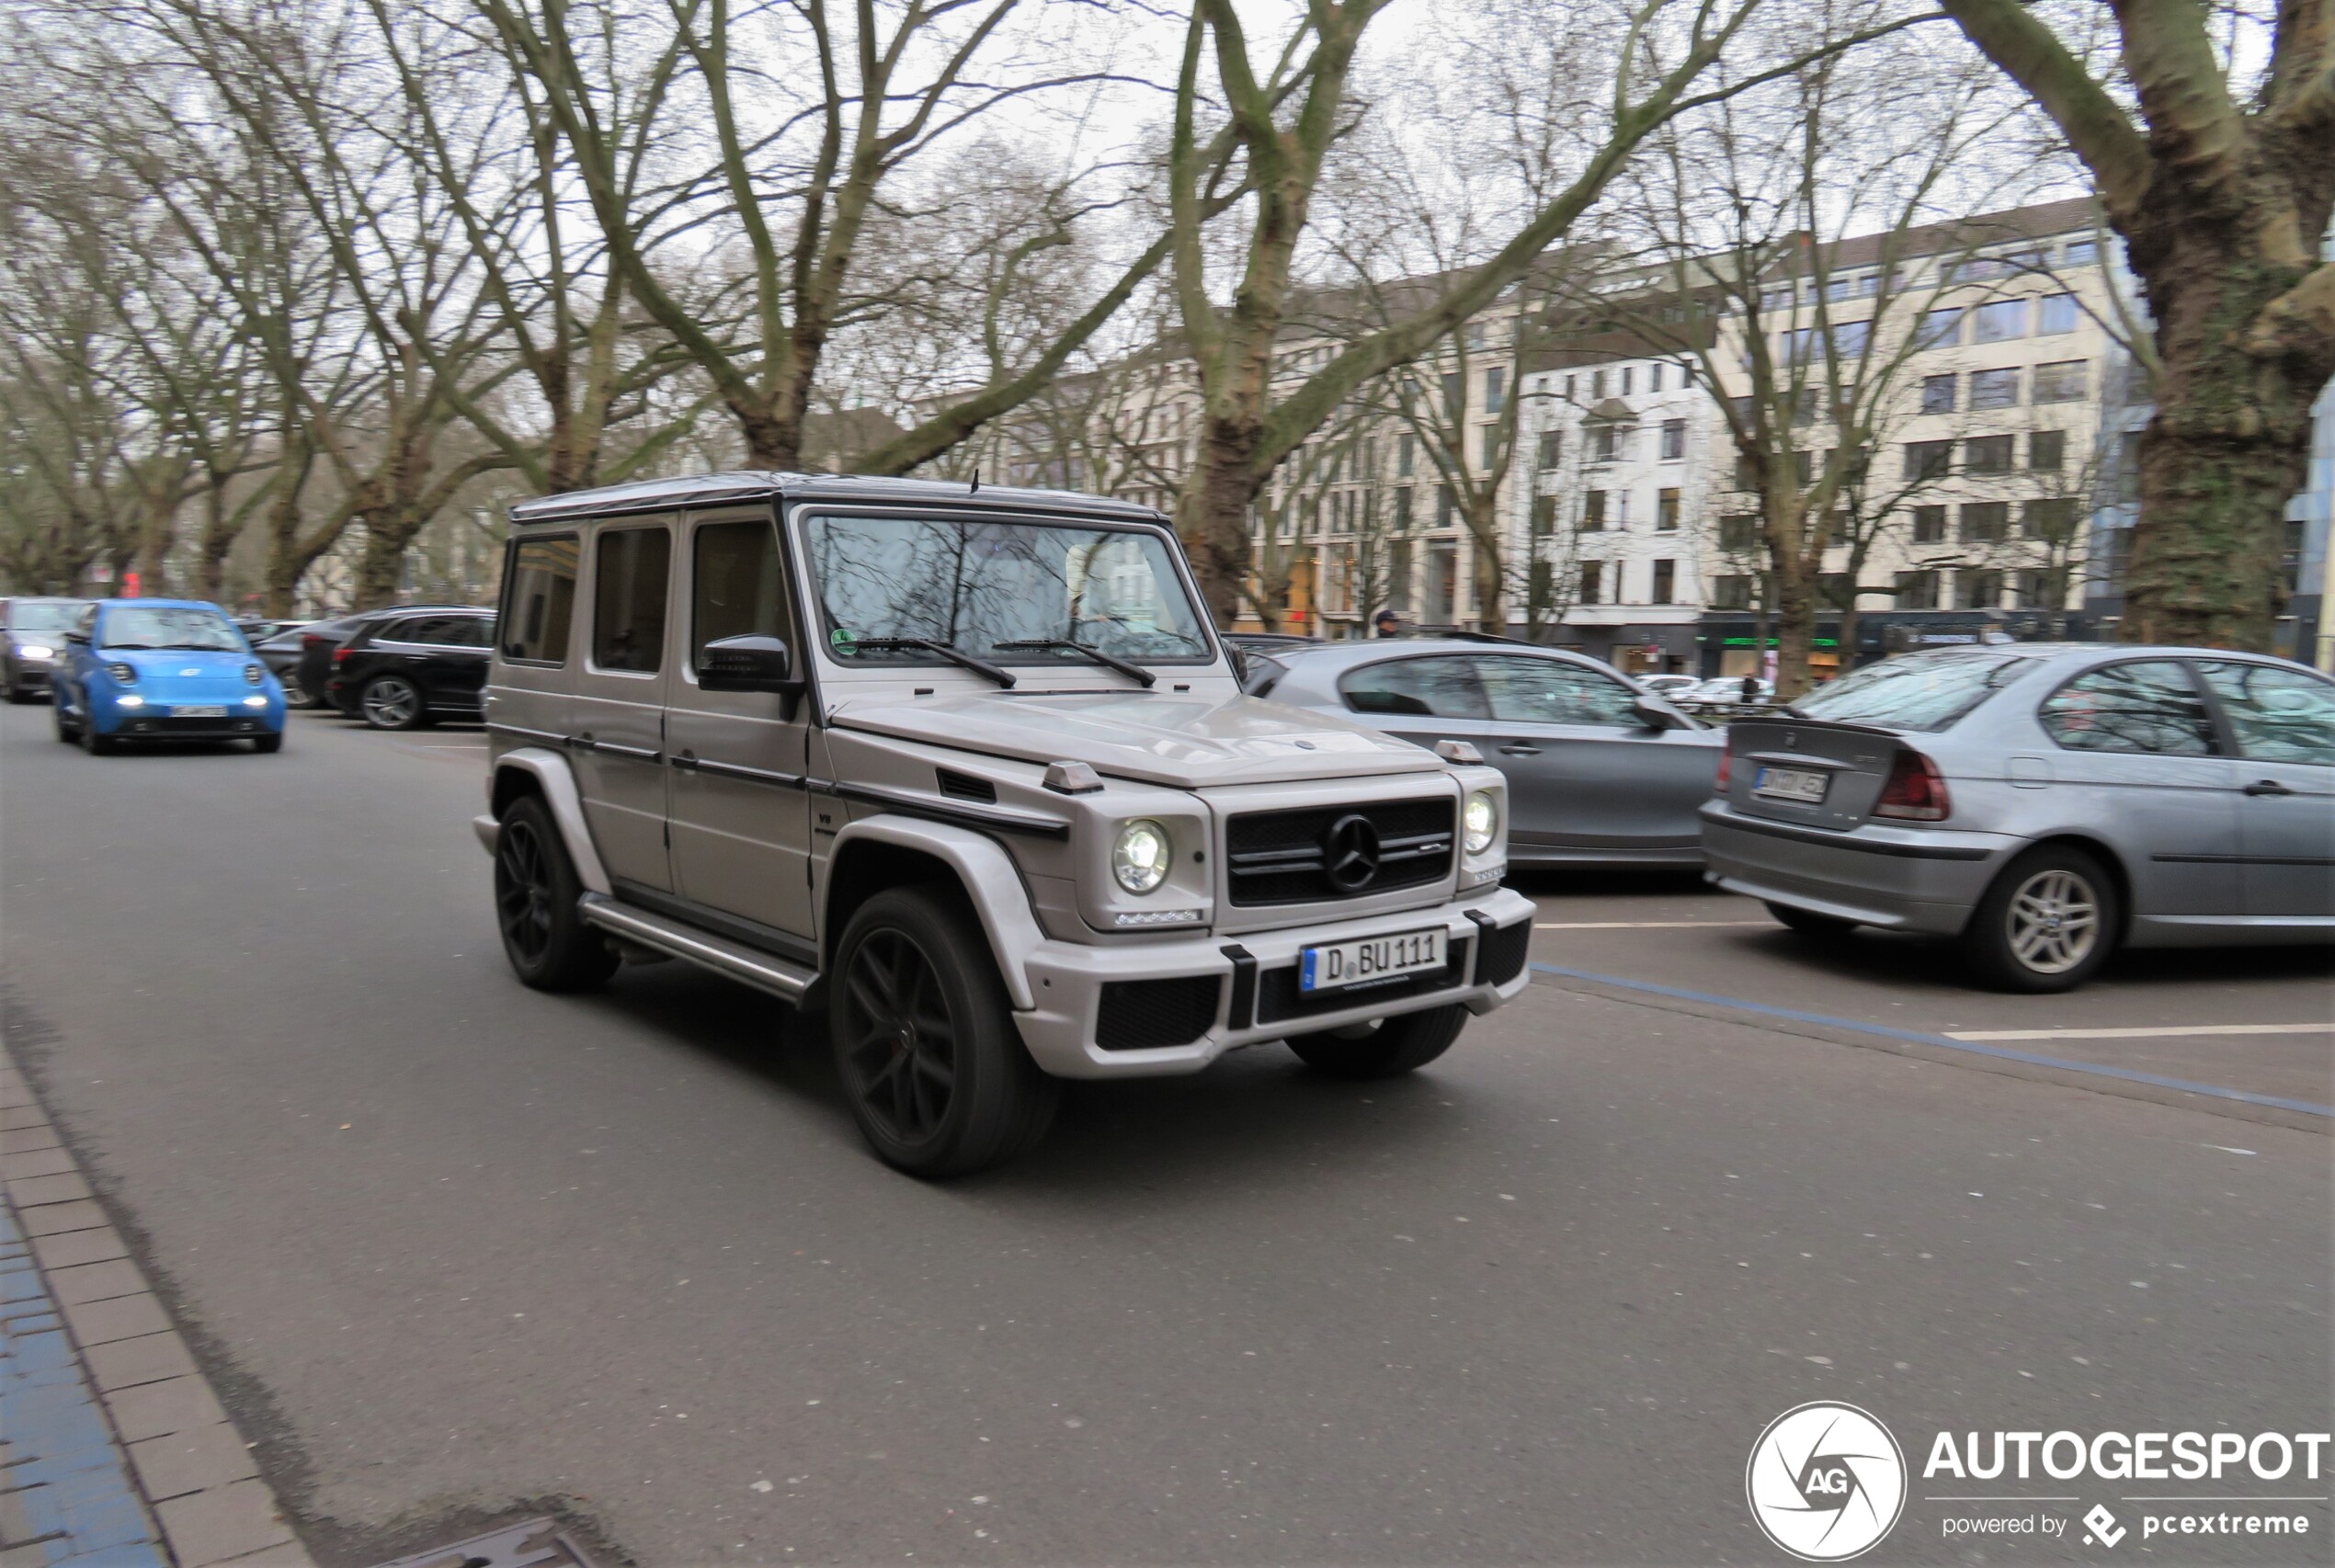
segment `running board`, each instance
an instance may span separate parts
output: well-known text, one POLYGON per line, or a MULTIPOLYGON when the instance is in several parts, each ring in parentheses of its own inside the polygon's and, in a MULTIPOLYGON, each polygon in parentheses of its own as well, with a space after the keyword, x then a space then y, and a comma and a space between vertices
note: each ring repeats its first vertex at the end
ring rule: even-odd
POLYGON ((625 940, 689 961, 792 1002, 799 1001, 818 977, 813 971, 657 915, 621 903, 605 895, 587 892, 581 896, 579 911, 586 921, 625 940))

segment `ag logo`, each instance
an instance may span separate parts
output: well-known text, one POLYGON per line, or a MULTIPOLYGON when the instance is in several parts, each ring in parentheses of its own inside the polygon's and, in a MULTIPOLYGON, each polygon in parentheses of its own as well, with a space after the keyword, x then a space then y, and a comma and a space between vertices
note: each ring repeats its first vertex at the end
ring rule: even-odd
POLYGON ((1900 1517, 1906 1495, 1906 1463, 1895 1438, 1878 1420, 1855 1406, 1817 1401, 1794 1408, 1771 1422, 1754 1445, 1746 1473, 1747 1496, 1754 1519, 1775 1546, 1805 1562, 1840 1562, 1858 1555, 1885 1539, 1900 1517))

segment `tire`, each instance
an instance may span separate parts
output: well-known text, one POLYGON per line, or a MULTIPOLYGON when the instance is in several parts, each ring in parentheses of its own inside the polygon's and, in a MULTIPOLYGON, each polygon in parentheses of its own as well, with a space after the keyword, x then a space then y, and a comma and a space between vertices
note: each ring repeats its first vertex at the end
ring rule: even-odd
POLYGON ((605 983, 620 962, 618 952, 580 915, 581 885, 554 820, 540 797, 527 796, 514 802, 501 821, 495 856, 495 908, 507 958, 522 983, 545 992, 563 993, 594 990, 605 983))
POLYGON ((1770 901, 1763 901, 1765 908, 1779 922, 1799 935, 1813 938, 1836 938, 1846 936, 1856 928, 1858 923, 1770 901))
POLYGON ((254 736, 252 744, 255 752, 260 755, 272 755, 281 752, 285 739, 281 733, 254 736))
POLYGON ((1464 1006, 1451 1005, 1384 1019, 1354 1028, 1290 1036, 1285 1042, 1307 1067, 1327 1075, 1349 1080, 1373 1080, 1415 1071, 1441 1056, 1458 1037, 1469 1015, 1464 1006))
POLYGON ((983 930, 951 889, 894 888, 874 894, 854 914, 839 942, 828 1010, 831 1042, 839 1081, 861 1132, 877 1156, 897 1170, 927 1179, 971 1174, 1008 1160, 1042 1134, 1059 1099, 1060 1083, 1038 1070, 1011 1019, 1011 1006, 983 930))
POLYGON ((2096 857, 2074 846, 2045 846, 2019 856, 1999 875, 1975 911, 1961 940, 1965 956, 1983 983, 2005 991, 2035 994, 2068 991, 2090 979, 2114 950, 2122 929, 2121 902, 2116 884, 2096 857))
POLYGON ((321 705, 317 699, 305 692, 296 674, 279 675, 279 683, 284 691, 287 709, 302 710, 313 710, 321 705))
POLYGON ((68 722, 63 704, 52 697, 51 708, 52 732, 56 740, 65 744, 73 744, 77 738, 77 729, 68 722))
POLYGON ((6 691, 6 700, 11 705, 25 705, 32 699, 28 691, 10 685, 6 691))
POLYGON ((116 755, 120 749, 120 744, 116 738, 99 733, 93 722, 85 716, 76 727, 78 739, 83 748, 89 755, 95 756, 116 755))
POLYGON ((361 718, 370 728, 396 732, 422 728, 429 722, 428 710, 420 689, 403 676, 377 676, 368 681, 359 695, 357 711, 350 716, 361 718))

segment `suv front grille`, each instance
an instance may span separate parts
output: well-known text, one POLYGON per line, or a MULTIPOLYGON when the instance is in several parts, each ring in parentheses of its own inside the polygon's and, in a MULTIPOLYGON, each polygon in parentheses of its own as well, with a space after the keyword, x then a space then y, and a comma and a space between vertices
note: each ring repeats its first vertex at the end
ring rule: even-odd
POLYGON ((1230 817, 1226 831, 1231 903, 1239 907, 1334 901, 1435 882, 1448 875, 1452 862, 1455 807, 1449 798, 1246 813, 1230 817))

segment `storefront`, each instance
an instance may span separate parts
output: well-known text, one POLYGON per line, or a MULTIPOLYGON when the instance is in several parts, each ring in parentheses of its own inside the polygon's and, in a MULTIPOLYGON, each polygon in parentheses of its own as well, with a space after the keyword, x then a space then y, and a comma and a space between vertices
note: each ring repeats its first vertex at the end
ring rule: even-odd
MULTIPOLYGON (((1843 650, 1838 615, 1818 617, 1809 662, 1820 680, 1895 653, 1924 648, 1977 644, 1990 641, 2092 641, 2096 631, 2083 612, 2028 610, 1947 610, 1940 611, 1887 611, 1859 615, 1854 627, 1853 649, 1843 650)), ((1696 625, 1697 671, 1706 676, 1766 674, 1776 644, 1772 624, 1745 614, 1705 614, 1696 625)))

